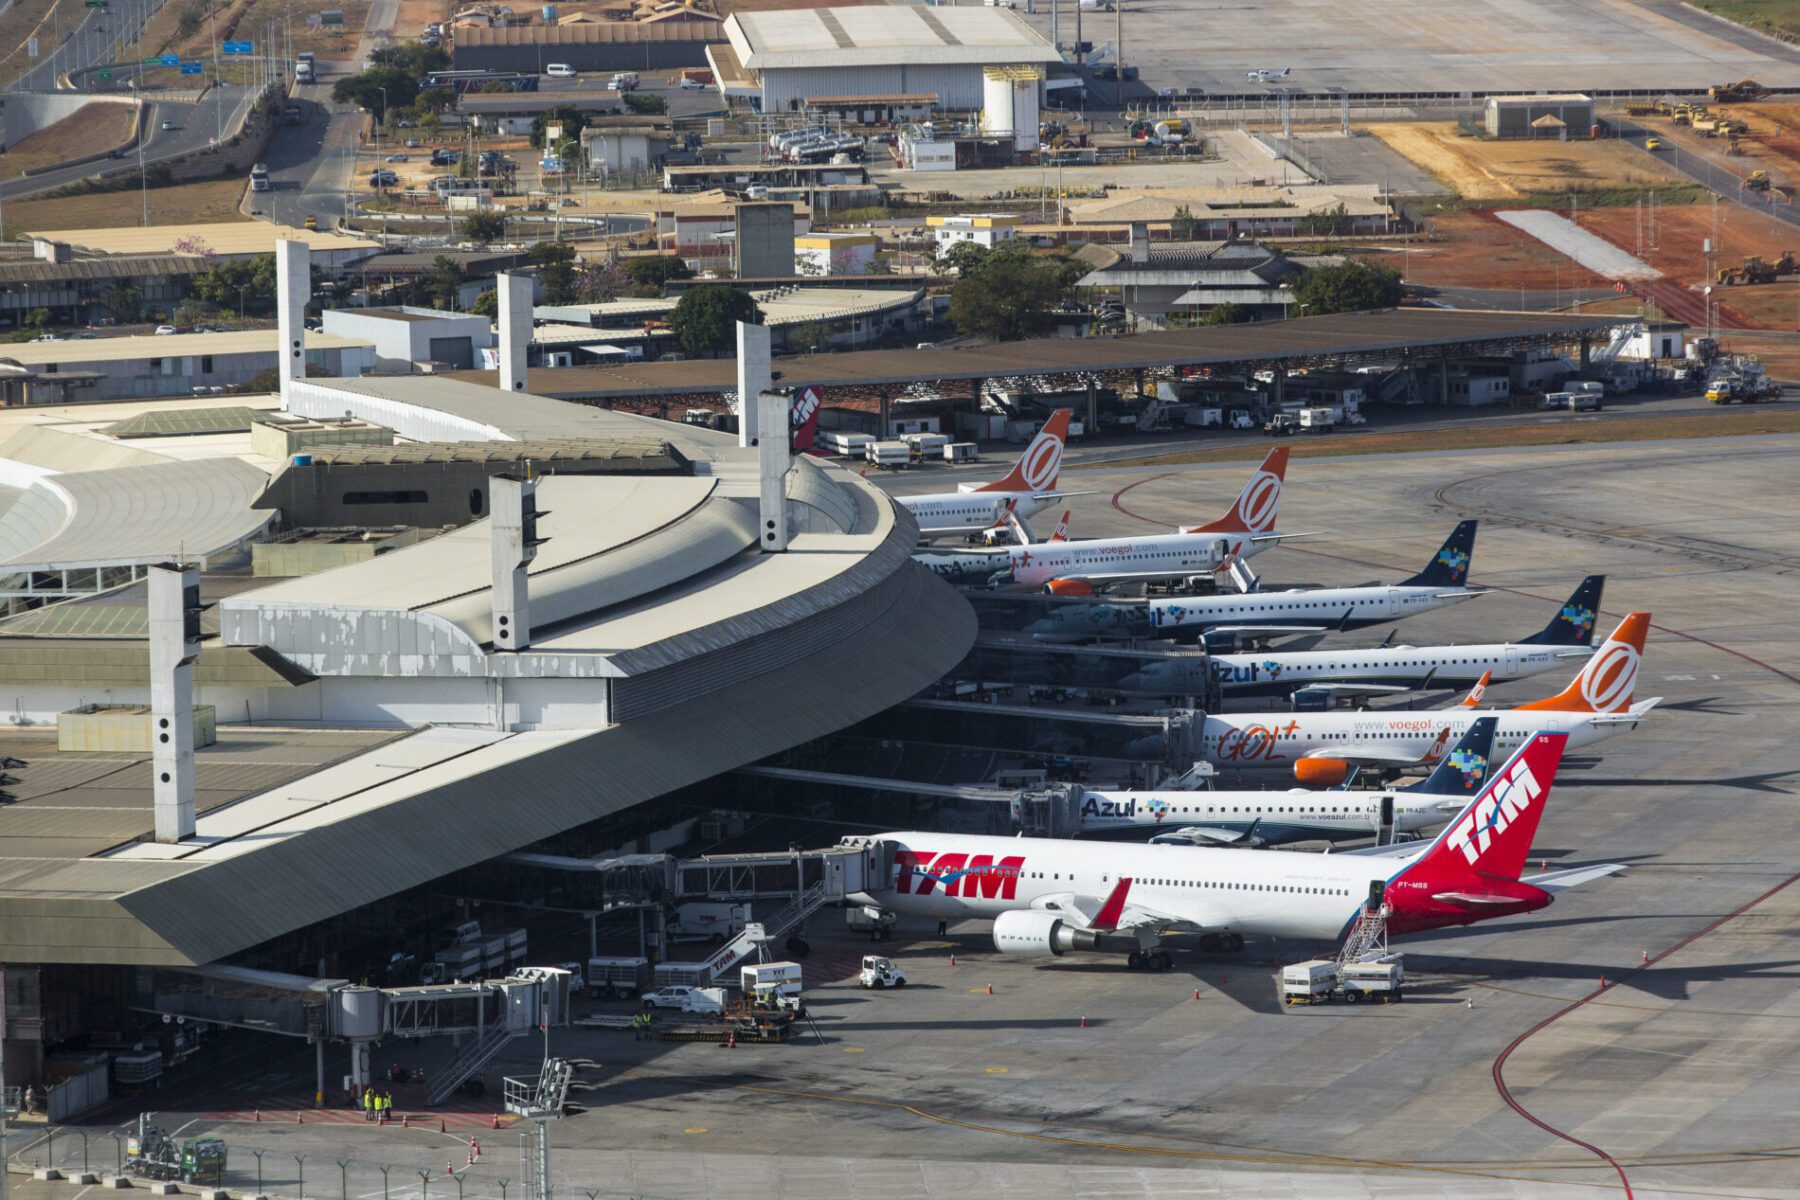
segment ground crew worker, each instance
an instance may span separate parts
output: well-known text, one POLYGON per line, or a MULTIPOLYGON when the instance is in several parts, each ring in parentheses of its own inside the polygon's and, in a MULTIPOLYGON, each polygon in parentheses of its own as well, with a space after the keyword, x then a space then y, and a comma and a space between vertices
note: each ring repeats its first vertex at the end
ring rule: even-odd
POLYGON ((374 1119, 375 1105, 376 1098, 372 1088, 365 1088, 362 1098, 362 1104, 365 1115, 365 1123, 374 1119))
POLYGON ((391 1092, 384 1092, 378 1099, 379 1122, 384 1123, 391 1119, 392 1103, 391 1092))

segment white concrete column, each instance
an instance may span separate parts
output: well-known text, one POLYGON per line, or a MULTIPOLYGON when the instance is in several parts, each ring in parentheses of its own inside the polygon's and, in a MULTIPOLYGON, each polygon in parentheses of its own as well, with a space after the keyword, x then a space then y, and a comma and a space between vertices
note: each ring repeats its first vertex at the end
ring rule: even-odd
POLYGON ((536 482, 501 474, 489 480, 489 497, 492 558, 492 609, 493 643, 498 651, 518 651, 529 647, 531 636, 527 567, 535 556, 537 544, 536 482))
POLYGON ((527 276, 502 273, 496 276, 498 303, 499 349, 499 387, 508 392, 525 390, 527 385, 528 351, 533 331, 533 280, 527 276))
POLYGON ((195 823, 192 665, 200 651, 198 571, 172 563, 150 566, 148 578, 148 603, 153 772, 154 837, 159 843, 175 843, 194 835, 195 823))
POLYGON ((757 395, 755 407, 758 427, 768 432, 758 440, 760 507, 759 545, 766 552, 782 552, 788 547, 789 535, 786 505, 785 478, 791 467, 790 438, 788 434, 791 398, 785 394, 765 391, 757 395))
POLYGON ((305 344, 305 307, 311 295, 310 266, 310 247, 303 242, 279 238, 276 248, 278 328, 280 337, 279 378, 283 407, 287 407, 293 381, 306 379, 305 344))
MULTIPOLYGON (((739 399, 739 446, 749 447, 757 444, 758 416, 756 399, 772 385, 770 330, 765 326, 738 322, 737 327, 737 392, 739 399)), ((779 428, 785 429, 787 425, 785 415, 779 428)))

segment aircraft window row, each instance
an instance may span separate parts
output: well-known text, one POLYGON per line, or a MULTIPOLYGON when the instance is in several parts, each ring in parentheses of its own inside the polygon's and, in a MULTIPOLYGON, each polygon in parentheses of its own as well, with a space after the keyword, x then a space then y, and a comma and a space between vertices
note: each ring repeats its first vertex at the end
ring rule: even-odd
POLYGON ((1154 878, 1138 881, 1147 886, 1163 886, 1223 890, 1231 890, 1298 894, 1347 896, 1352 893, 1347 889, 1218 881, 1207 881, 1166 878, 1154 878))

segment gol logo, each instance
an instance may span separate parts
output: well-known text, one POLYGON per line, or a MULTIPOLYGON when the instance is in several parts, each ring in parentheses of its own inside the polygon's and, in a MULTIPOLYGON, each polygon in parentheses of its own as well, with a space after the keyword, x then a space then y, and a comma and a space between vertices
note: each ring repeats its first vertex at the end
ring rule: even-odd
POLYGON ((1635 647, 1623 642, 1608 641, 1583 671, 1580 686, 1581 696, 1595 712, 1616 712, 1628 705, 1633 693, 1640 657, 1635 647))
POLYGON ((1238 499, 1237 510, 1239 519, 1249 531, 1262 532, 1272 528, 1276 517, 1282 485, 1281 479, 1266 471, 1259 471, 1246 486, 1238 499))
POLYGON ((1505 832, 1524 810, 1543 793, 1526 762, 1520 761, 1507 778, 1496 780, 1453 829, 1447 839, 1448 846, 1461 851, 1469 865, 1475 865, 1489 847, 1495 835, 1505 832))

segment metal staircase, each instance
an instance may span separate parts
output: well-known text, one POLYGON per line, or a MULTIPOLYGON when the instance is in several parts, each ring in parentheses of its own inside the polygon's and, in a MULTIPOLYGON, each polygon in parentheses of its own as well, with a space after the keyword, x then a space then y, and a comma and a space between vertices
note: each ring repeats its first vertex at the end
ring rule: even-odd
POLYGON ((1377 907, 1365 908, 1349 932, 1337 958, 1339 974, 1347 965, 1386 955, 1387 950, 1387 927, 1391 909, 1383 902, 1377 907))
POLYGON ((737 936, 726 943, 705 961, 703 974, 708 983, 728 971, 755 952, 761 961, 767 961, 767 945, 795 928, 835 896, 832 888, 825 882, 819 882, 808 888, 781 910, 759 922, 749 922, 737 936))
POLYGON ((433 1106, 440 1104, 467 1080, 477 1073, 520 1033, 501 1024, 489 1028, 445 1067, 428 1093, 427 1104, 433 1106))

